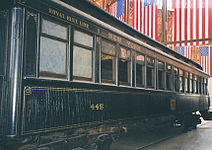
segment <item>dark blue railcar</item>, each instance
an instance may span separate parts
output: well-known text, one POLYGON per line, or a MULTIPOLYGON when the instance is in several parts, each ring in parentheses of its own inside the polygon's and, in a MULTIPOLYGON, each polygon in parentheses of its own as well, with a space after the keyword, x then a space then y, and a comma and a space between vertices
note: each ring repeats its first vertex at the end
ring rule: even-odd
POLYGON ((20 150, 35 149, 72 149, 76 148, 89 149, 108 149, 112 141, 117 138, 121 131, 125 131, 134 125, 144 129, 149 124, 156 126, 177 121, 186 127, 195 126, 199 123, 199 116, 195 113, 199 111, 205 114, 209 107, 209 99, 207 87, 209 75, 205 74, 199 65, 159 43, 138 32, 87 1, 79 0, 13 0, 1 5, 0 18, 0 99, 0 149, 16 149, 20 150))

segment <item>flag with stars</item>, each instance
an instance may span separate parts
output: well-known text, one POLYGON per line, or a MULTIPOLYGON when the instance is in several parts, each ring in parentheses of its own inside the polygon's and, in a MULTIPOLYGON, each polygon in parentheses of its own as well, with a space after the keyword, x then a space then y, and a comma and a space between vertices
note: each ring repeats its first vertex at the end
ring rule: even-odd
POLYGON ((184 56, 185 54, 185 47, 181 47, 177 46, 176 49, 177 52, 184 56))
POLYGON ((116 15, 118 15, 116 17, 121 20, 124 21, 124 0, 118 0, 117 3, 117 11, 116 15))
POLYGON ((211 55, 212 47, 210 46, 200 46, 200 64, 202 67, 204 72, 208 73, 208 74, 212 75, 211 70, 211 66, 212 68, 211 63, 211 55))

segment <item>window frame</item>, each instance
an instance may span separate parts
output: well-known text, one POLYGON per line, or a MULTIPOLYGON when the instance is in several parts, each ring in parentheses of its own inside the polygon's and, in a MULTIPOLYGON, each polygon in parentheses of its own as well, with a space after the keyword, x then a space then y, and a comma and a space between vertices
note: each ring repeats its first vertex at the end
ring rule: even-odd
POLYGON ((180 93, 184 93, 185 90, 185 79, 184 79, 184 70, 181 69, 179 69, 179 91, 180 93), (182 79, 182 85, 180 81, 180 79, 182 79), (182 87, 181 87, 182 86, 182 87), (181 89, 182 88, 182 89, 181 89))
POLYGON ((190 72, 186 71, 184 72, 185 76, 184 81, 185 79, 185 85, 184 83, 185 87, 185 91, 186 93, 190 93, 190 86, 189 88, 190 84, 190 80, 189 73, 190 72))
POLYGON ((95 58, 94 60, 95 46, 95 35, 89 32, 76 27, 73 27, 72 30, 72 71, 71 76, 72 74, 72 80, 81 81, 88 81, 92 82, 94 77, 94 66, 95 68, 94 64, 95 58), (85 49, 89 51, 91 51, 91 65, 92 63, 91 70, 91 78, 84 77, 80 76, 74 76, 73 72, 74 70, 73 71, 74 65, 73 58, 74 46, 79 47, 85 49), (77 42, 75 42, 74 37, 74 31, 78 31, 93 37, 93 47, 90 47, 77 42))
POLYGON ((194 82, 193 78, 193 74, 191 73, 189 73, 189 88, 190 88, 189 92, 192 93, 193 93, 194 88, 194 84, 193 80, 194 82))
POLYGON ((172 90, 172 69, 173 68, 171 64, 166 63, 166 69, 165 69, 165 72, 166 72, 166 90, 170 90, 171 91, 172 90), (170 80, 169 80, 169 83, 167 83, 167 75, 170 75, 170 80), (170 69, 168 69, 168 66, 170 66, 170 69), (167 87, 167 85, 169 85, 169 88, 167 87), (170 71, 169 70, 170 70, 170 71), (168 72, 169 71, 169 72, 168 72))
POLYGON ((146 58, 145 54, 141 53, 142 52, 135 51, 135 72, 136 78, 135 79, 136 87, 145 87, 145 81, 146 67, 145 69, 146 58), (142 71, 143 69, 142 75, 142 79, 143 83, 142 84, 138 84, 137 81, 137 63, 138 65, 137 60, 137 56, 138 56, 141 55, 144 57, 144 61, 140 64, 141 66, 142 71))
POLYGON ((157 69, 158 67, 157 73, 158 77, 157 78, 158 82, 157 80, 158 86, 157 84, 157 89, 162 90, 166 89, 165 88, 165 76, 164 78, 165 74, 165 71, 166 73, 165 68, 165 62, 158 60, 157 66, 158 64, 157 69), (159 81, 160 83, 159 76, 159 71, 163 72, 162 73, 162 82, 161 80, 162 84, 162 87, 159 86, 159 81), (163 67, 159 67, 160 62, 161 63, 163 63, 163 67))
POLYGON ((119 75, 118 80, 120 81, 118 81, 120 85, 125 85, 130 86, 132 81, 131 80, 131 73, 132 69, 131 65, 132 61, 131 55, 132 57, 132 51, 131 49, 124 46, 120 45, 118 51, 118 73, 119 75), (127 68, 127 80, 128 80, 127 82, 121 81, 120 80, 120 75, 121 75, 119 62, 121 59, 124 60, 128 61, 127 68), (129 60, 126 59, 121 57, 120 54, 121 54, 120 51, 121 53, 121 48, 125 49, 125 50, 130 52, 129 60))
POLYGON ((155 67, 156 59, 153 57, 146 55, 146 62, 145 60, 146 64, 146 88, 149 88, 154 89, 155 87, 155 81, 156 83, 155 78, 156 74, 155 70, 156 68, 155 67), (152 72, 152 80, 151 78, 152 85, 148 85, 148 75, 147 74, 148 68, 150 68, 152 72), (154 61, 153 64, 149 64, 151 63, 148 64, 148 58, 150 58, 150 61, 152 59, 154 61))
POLYGON ((100 81, 101 83, 116 84, 117 76, 116 78, 117 74, 117 68, 118 70, 117 65, 117 43, 115 43, 115 42, 102 37, 101 39, 100 46, 101 44, 100 48, 101 46, 100 51, 100 56, 99 60, 101 63, 100 63, 101 65, 99 65, 101 74, 100 79, 100 81), (102 66, 102 54, 113 57, 114 58, 114 62, 112 62, 112 80, 104 79, 102 77, 102 69, 103 71, 102 66), (105 41, 109 43, 114 45, 115 47, 115 55, 110 54, 103 52, 103 48, 102 44, 104 40, 105 41), (114 66, 114 70, 113 68, 114 66))
POLYGON ((52 78, 63 79, 68 80, 69 72, 68 74, 69 68, 68 69, 69 59, 69 29, 69 25, 65 23, 62 23, 53 19, 50 19, 44 16, 42 16, 38 19, 40 19, 40 29, 38 28, 40 30, 39 33, 38 37, 39 39, 39 49, 38 58, 39 56, 38 63, 38 78, 52 78), (65 43, 66 45, 66 50, 65 70, 65 74, 52 73, 47 71, 41 71, 40 69, 41 61, 40 63, 41 46, 41 39, 42 37, 53 40, 65 43), (60 25, 67 28, 67 39, 60 38, 53 35, 49 35, 45 33, 42 32, 42 21, 45 20, 46 20, 52 23, 54 23, 58 25, 60 25))
POLYGON ((180 75, 179 75, 179 68, 178 67, 173 66, 173 77, 174 77, 174 89, 176 92, 179 92, 180 89, 180 85, 179 85, 180 83, 179 83, 179 77, 180 75), (175 71, 177 71, 175 72, 175 71), (176 72, 178 72, 176 73, 176 72))
POLYGON ((200 75, 198 78, 198 90, 200 91, 197 93, 201 95, 203 93, 202 90, 202 77, 200 75))
POLYGON ((194 85, 195 83, 194 89, 194 93, 197 94, 199 93, 199 85, 197 84, 199 84, 198 80, 198 76, 196 75, 194 75, 194 85))

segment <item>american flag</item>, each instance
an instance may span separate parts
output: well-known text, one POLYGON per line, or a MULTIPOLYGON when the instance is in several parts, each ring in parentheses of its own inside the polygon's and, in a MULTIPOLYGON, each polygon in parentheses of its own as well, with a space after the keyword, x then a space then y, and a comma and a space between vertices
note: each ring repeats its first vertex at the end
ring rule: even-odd
MULTIPOLYGON (((179 41, 197 39, 202 39, 210 37, 212 37, 212 27, 211 29, 212 23, 212 0, 174 0, 174 12, 175 10, 174 20, 175 20, 173 36, 174 36, 174 41, 179 41)), ((196 42, 185 44, 180 44, 179 46, 189 45, 193 45, 206 44, 209 42, 207 41, 200 42, 202 41, 198 42, 196 42)))
POLYGON ((117 2, 116 2, 111 5, 110 14, 116 17, 116 14, 117 2))
POLYGON ((190 59, 192 58, 192 47, 190 46, 186 46, 185 49, 185 57, 186 57, 190 59))
POLYGON ((118 0, 117 3, 117 8, 116 17, 121 20, 124 21, 124 0, 118 0))
POLYGON ((177 52, 184 56, 185 54, 185 47, 183 47, 177 46, 176 49, 177 52))
POLYGON ((133 20, 133 27, 139 31, 156 40, 157 40, 157 7, 156 0, 133 0, 134 13, 133 20))
POLYGON ((212 47, 210 46, 200 46, 200 64, 202 67, 204 72, 208 73, 208 74, 212 75, 211 68, 212 70, 211 60, 212 54, 211 50, 212 52, 212 47))

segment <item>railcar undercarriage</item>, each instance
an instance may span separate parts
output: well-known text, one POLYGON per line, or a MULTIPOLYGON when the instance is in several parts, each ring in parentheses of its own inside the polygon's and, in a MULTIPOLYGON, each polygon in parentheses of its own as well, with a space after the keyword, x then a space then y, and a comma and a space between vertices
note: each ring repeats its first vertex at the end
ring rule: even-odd
POLYGON ((173 115, 169 115, 165 116, 158 115, 156 116, 142 117, 138 119, 134 120, 129 120, 111 124, 103 124, 96 127, 84 127, 67 130, 63 131, 59 131, 50 133, 45 133, 34 135, 29 135, 21 138, 1 140, 1 149, 4 150, 8 149, 15 150, 62 150, 60 149, 67 150, 109 150, 112 143, 118 141, 120 136, 124 136, 128 132, 134 131, 137 127, 138 129, 143 131, 150 130, 167 126, 172 126, 174 122, 175 118, 173 115))

